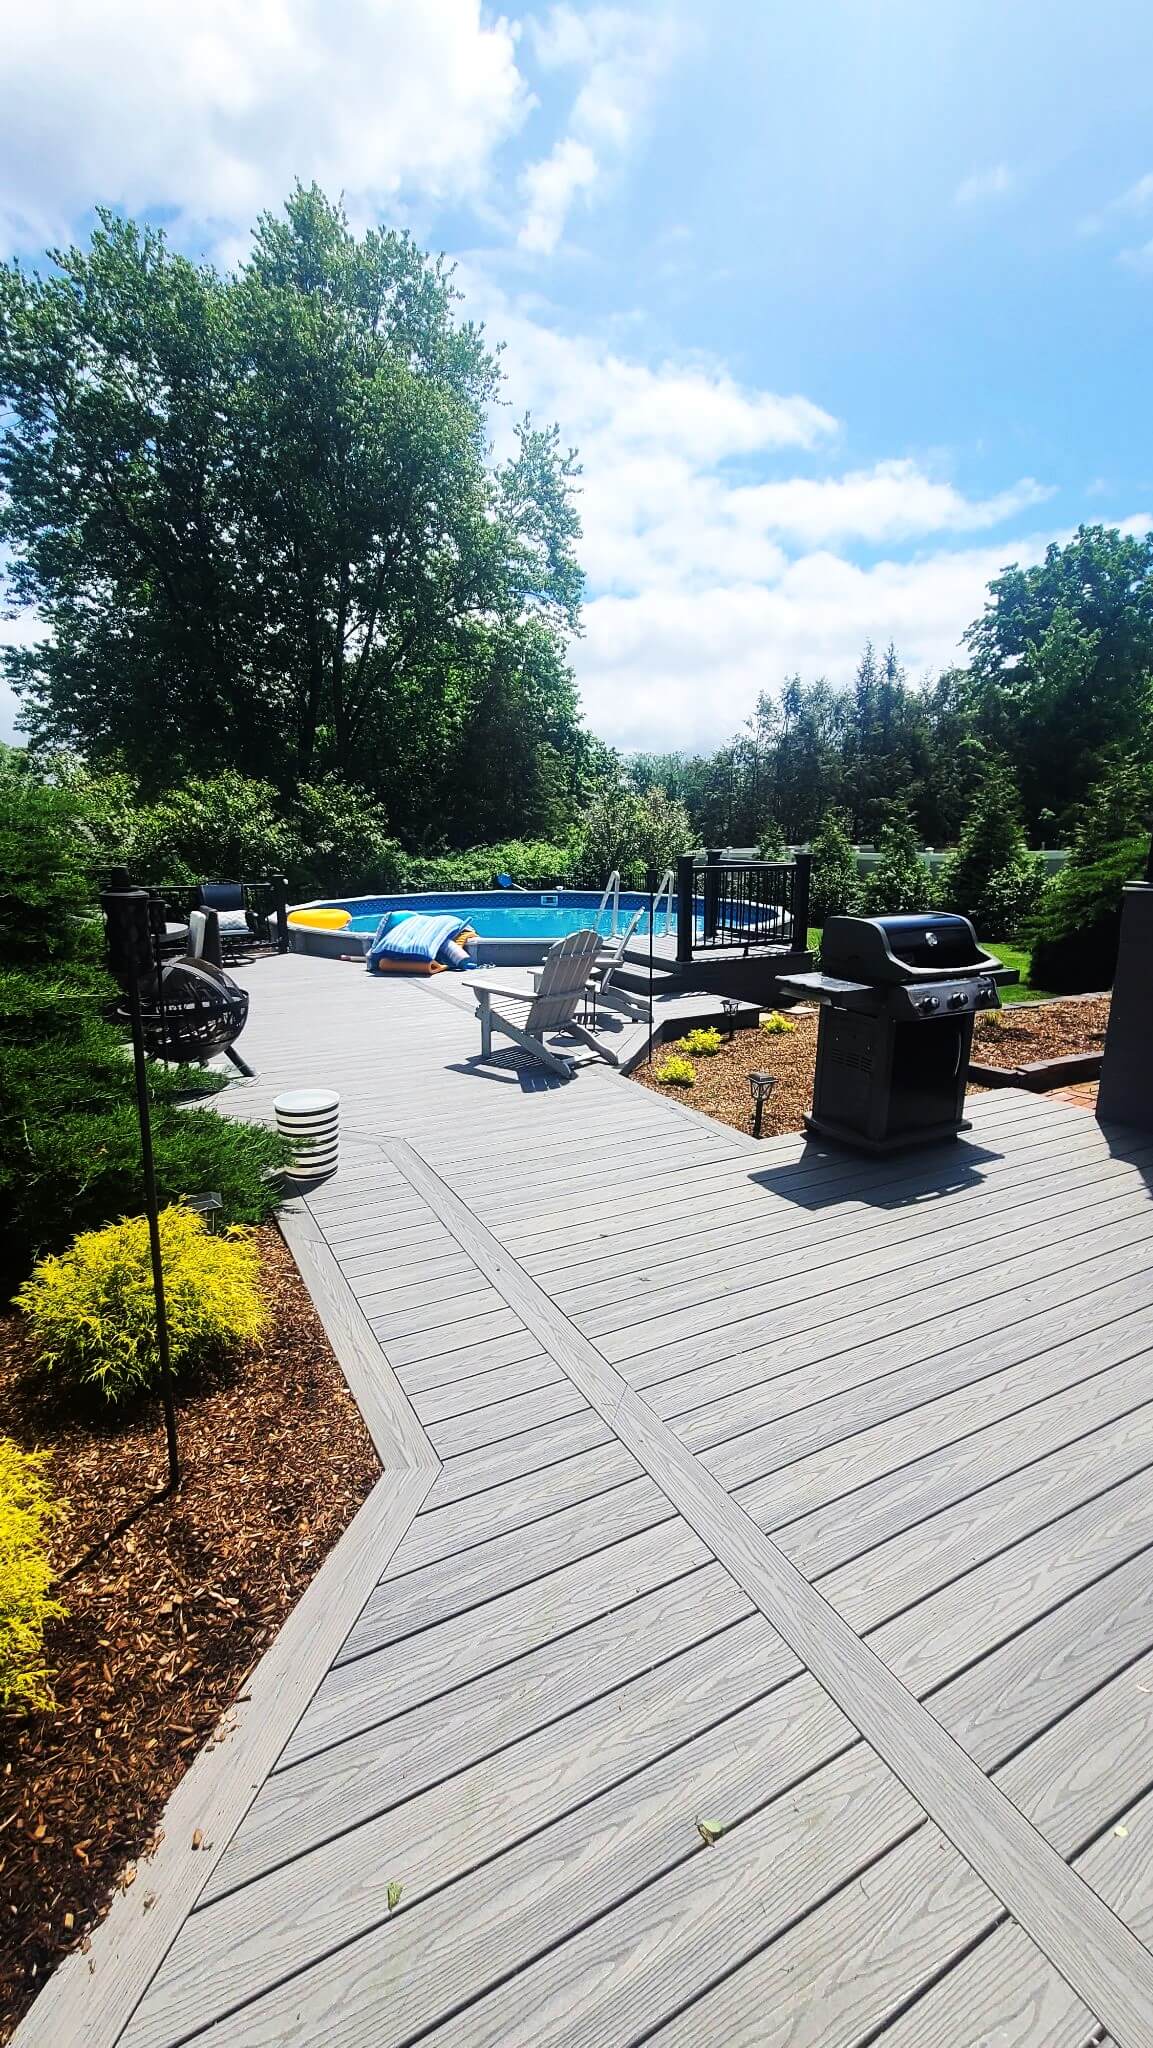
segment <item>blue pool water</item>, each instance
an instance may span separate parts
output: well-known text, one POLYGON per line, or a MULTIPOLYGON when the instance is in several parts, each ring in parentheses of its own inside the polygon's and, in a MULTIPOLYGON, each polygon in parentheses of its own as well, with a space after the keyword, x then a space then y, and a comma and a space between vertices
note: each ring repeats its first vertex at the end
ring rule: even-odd
MULTIPOLYGON (((552 940, 592 925, 607 935, 613 926, 611 905, 598 915, 600 892, 566 890, 554 892, 467 892, 353 899, 332 907, 349 907, 354 913, 346 930, 350 933, 372 933, 385 911, 396 908, 424 912, 454 911, 469 922, 481 938, 515 940, 552 940)), ((639 907, 646 911, 637 928, 637 937, 647 932, 647 896, 622 892, 619 900, 618 931, 639 907)), ((658 933, 666 929, 664 906, 655 919, 658 933)), ((675 927, 675 915, 667 921, 669 930, 675 927)))

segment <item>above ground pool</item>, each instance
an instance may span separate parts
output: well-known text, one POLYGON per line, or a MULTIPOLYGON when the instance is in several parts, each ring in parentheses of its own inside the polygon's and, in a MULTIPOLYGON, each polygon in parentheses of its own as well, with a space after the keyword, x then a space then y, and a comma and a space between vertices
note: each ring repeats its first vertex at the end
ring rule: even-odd
MULTIPOLYGON (((568 890, 546 891, 494 890, 407 894, 323 900, 293 907, 295 914, 347 911, 350 919, 339 929, 325 929, 295 922, 291 928, 293 950, 335 956, 362 951, 366 952, 382 915, 392 909, 458 913, 478 935, 470 950, 480 962, 516 965, 540 962, 550 945, 566 934, 592 926, 609 938, 613 928, 613 905, 604 903, 602 892, 568 890)), ((639 909, 642 913, 634 934, 638 940, 648 935, 648 894, 621 891, 616 914, 616 930, 621 932, 639 909)), ((675 930, 675 912, 669 912, 664 901, 656 912, 656 936, 675 930)))

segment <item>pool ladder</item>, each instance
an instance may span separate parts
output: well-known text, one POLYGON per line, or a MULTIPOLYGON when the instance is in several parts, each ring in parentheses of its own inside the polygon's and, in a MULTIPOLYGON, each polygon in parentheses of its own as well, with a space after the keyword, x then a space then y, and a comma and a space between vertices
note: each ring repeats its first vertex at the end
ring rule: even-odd
MULTIPOLYGON (((653 898, 652 915, 654 936, 656 932, 657 916, 663 906, 664 932, 667 937, 671 926, 676 882, 675 871, 670 867, 665 872, 653 898)), ((610 936, 617 937, 619 928, 621 875, 619 869, 614 869, 608 878, 596 914, 596 929, 600 928, 600 920, 610 902, 612 906, 612 919, 610 936)))
POLYGON ((676 877, 674 869, 670 868, 665 871, 653 900, 652 917, 654 937, 656 932, 657 915, 664 904, 664 934, 668 935, 670 928, 673 908, 676 877))
POLYGON ((612 915, 611 936, 616 938, 618 931, 619 917, 620 873, 618 869, 614 869, 608 879, 597 910, 595 924, 599 932, 600 921, 610 900, 612 904, 612 915))

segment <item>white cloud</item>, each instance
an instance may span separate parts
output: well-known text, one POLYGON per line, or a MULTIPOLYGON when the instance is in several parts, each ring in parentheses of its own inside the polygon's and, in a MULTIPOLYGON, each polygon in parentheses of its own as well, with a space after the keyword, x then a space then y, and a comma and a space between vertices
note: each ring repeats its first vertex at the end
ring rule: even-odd
MULTIPOLYGON (((37 612, 26 611, 13 620, 0 618, 0 648, 11 646, 27 646, 42 638, 43 629, 37 612)), ((19 713, 18 701, 6 682, 0 677, 0 741, 10 743, 23 737, 16 732, 16 723, 19 713)))
MULTIPOLYGON (((1079 224, 1079 232, 1086 235, 1100 234, 1110 229, 1116 231, 1153 210, 1153 171, 1141 177, 1107 203, 1097 212, 1086 216, 1079 224)), ((1127 266, 1142 269, 1153 267, 1153 242, 1135 249, 1125 248, 1118 252, 1118 261, 1127 266)))
POLYGON ((680 31, 672 15, 597 6, 581 13, 569 4, 559 4, 531 27, 536 59, 544 71, 574 70, 584 75, 569 115, 566 131, 547 156, 527 166, 519 181, 525 208, 518 244, 528 254, 549 255, 560 240, 575 200, 593 193, 627 149, 646 110, 656 82, 679 46, 680 31))
POLYGON ((474 0, 230 0, 199 0, 195 7, 157 5, 155 0, 56 0, 20 7, 6 6, 0 84, 0 233, 11 246, 39 247, 69 235, 74 221, 96 201, 137 209, 167 207, 195 222, 246 229, 259 209, 282 201, 296 176, 346 194, 352 212, 417 191, 423 199, 470 198, 484 189, 494 149, 520 125, 532 101, 517 63, 517 30, 503 17, 493 18, 474 0))
POLYGON ((618 746, 715 746, 740 725, 758 692, 793 671, 848 678, 866 638, 895 641, 914 673, 957 660, 959 634, 981 608, 986 582, 1010 559, 1033 560, 1053 535, 977 547, 947 543, 982 533, 1040 503, 1050 493, 1029 477, 991 494, 973 496, 909 457, 881 460, 866 468, 834 469, 839 423, 810 399, 740 386, 724 366, 704 361, 639 363, 612 344, 562 334, 479 278, 465 280, 468 301, 505 340, 509 396, 541 419, 557 419, 582 460, 582 557, 589 583, 584 636, 572 652, 592 728, 618 746), (885 559, 854 561, 862 548, 885 559), (825 474, 797 474, 817 464, 825 474))
POLYGON ((977 205, 1006 196, 1014 189, 1018 181, 1016 172, 1003 161, 985 169, 970 174, 959 183, 954 194, 955 203, 962 207, 977 205))
POLYGON ((598 174, 597 160, 589 146, 569 135, 560 141, 548 157, 527 167, 520 180, 527 210, 518 237, 518 245, 529 253, 546 255, 551 253, 559 239, 572 204, 579 192, 589 190, 596 182, 598 174))
POLYGON ((982 608, 986 583, 1011 559, 1027 564, 1040 558, 1050 534, 1009 545, 931 554, 909 562, 886 560, 865 568, 824 550, 791 561, 774 583, 718 583, 700 590, 652 589, 630 596, 595 597, 585 613, 585 636, 574 652, 588 723, 603 737, 621 748, 709 749, 723 742, 745 721, 759 690, 777 687, 791 671, 842 683, 850 678, 867 637, 883 645, 892 637, 912 674, 935 670, 959 659, 959 635, 982 608))
POLYGON ((1153 171, 1141 177, 1110 203, 1106 211, 1123 214, 1139 214, 1153 209, 1153 171))

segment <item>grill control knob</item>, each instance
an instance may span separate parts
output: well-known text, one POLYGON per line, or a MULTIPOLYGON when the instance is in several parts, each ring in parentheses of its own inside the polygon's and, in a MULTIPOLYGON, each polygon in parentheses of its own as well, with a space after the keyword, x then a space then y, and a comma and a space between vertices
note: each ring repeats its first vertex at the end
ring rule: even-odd
POLYGON ((954 1009, 964 1008, 966 1005, 966 996, 964 992, 959 991, 950 995, 948 999, 949 1006, 954 1009))
POLYGON ((933 995, 928 995, 919 999, 918 1008, 927 1011, 935 1011, 939 1006, 939 999, 933 995))

